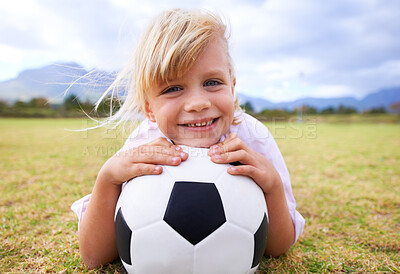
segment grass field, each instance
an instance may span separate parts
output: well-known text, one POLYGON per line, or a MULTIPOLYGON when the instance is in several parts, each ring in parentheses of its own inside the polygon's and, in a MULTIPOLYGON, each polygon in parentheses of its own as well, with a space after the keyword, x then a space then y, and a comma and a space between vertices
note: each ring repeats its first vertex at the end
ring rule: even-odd
MULTIPOLYGON (((298 242, 287 254, 279 258, 264 258, 259 273, 270 272, 340 272, 372 272, 377 271, 400 272, 400 124, 354 123, 323 123, 306 119, 301 125, 293 122, 285 123, 267 124, 277 141, 291 174, 293 191, 300 211, 306 219, 305 231, 298 242)), ((61 119, 0 119, 0 265, 0 273, 41 272, 57 272, 66 273, 89 272, 80 260, 77 232, 77 219, 69 207, 74 201, 90 192, 97 173, 103 162, 120 148, 124 141, 122 134, 100 130, 86 132, 74 132, 63 130, 89 126, 85 120, 61 119)), ((121 263, 117 262, 94 271, 121 272, 121 263)))

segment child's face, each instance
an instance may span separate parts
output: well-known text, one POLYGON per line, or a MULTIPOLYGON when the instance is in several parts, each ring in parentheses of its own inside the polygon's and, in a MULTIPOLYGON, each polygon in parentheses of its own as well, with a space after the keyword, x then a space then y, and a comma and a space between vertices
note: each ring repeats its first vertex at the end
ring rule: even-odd
POLYGON ((179 79, 176 79, 150 89, 147 98, 145 109, 146 114, 149 119, 156 122, 161 131, 176 144, 198 147, 209 147, 218 142, 221 136, 227 132, 233 121, 234 115, 234 93, 235 79, 232 79, 229 68, 228 57, 221 40, 217 38, 212 40, 197 59, 189 71, 179 79))

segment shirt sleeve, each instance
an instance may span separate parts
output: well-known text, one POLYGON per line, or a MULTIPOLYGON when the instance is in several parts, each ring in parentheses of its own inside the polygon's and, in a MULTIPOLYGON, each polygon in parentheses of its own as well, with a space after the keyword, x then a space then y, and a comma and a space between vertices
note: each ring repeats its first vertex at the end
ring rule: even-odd
POLYGON ((86 212, 87 206, 89 202, 91 194, 89 194, 76 201, 71 205, 71 210, 77 215, 78 219, 78 232, 79 230, 82 218, 85 212, 86 212))
POLYGON ((231 127, 230 131, 237 133, 239 137, 242 140, 254 150, 263 155, 272 163, 280 175, 283 185, 289 211, 291 217, 295 228, 295 239, 294 244, 302 233, 305 225, 305 220, 302 216, 296 209, 296 202, 292 192, 290 175, 282 155, 272 135, 266 126, 250 115, 243 113, 240 124, 231 127))

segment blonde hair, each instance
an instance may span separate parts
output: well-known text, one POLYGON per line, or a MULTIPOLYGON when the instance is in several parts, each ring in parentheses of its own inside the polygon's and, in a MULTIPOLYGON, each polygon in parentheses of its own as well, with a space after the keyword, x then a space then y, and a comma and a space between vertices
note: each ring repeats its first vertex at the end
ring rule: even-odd
MULTIPOLYGON (((228 58, 230 74, 232 78, 235 76, 232 60, 229 53, 228 41, 229 35, 227 27, 219 16, 208 11, 202 10, 194 10, 174 9, 163 12, 153 19, 149 26, 139 41, 131 60, 117 76, 115 80, 98 101, 96 107, 111 92, 111 98, 118 96, 122 93, 126 93, 126 98, 118 111, 112 115, 112 106, 110 106, 110 115, 107 122, 116 122, 117 125, 124 121, 130 121, 138 118, 138 114, 141 113, 146 101, 146 92, 152 87, 180 77, 188 71, 211 39, 216 36, 222 39, 228 58)), ((236 111, 241 109, 236 97, 235 102, 236 111)))

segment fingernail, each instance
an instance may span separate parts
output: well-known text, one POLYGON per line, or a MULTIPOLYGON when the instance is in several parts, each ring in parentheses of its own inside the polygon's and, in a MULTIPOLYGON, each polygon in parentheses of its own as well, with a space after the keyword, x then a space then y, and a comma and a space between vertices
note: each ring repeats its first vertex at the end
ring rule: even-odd
POLYGON ((218 153, 218 149, 219 150, 217 145, 215 145, 211 147, 212 153, 214 154, 218 153))
POLYGON ((217 154, 213 156, 215 157, 214 158, 218 160, 222 159, 222 156, 218 154, 217 154))
POLYGON ((156 166, 154 169, 155 172, 158 173, 163 169, 159 166, 156 166))
POLYGON ((171 160, 172 163, 175 164, 179 162, 180 161, 180 157, 173 157, 171 160))
POLYGON ((178 151, 182 150, 182 148, 178 146, 177 146, 174 148, 178 151))
POLYGON ((186 154, 185 152, 181 152, 180 154, 181 158, 183 158, 187 155, 186 154))

